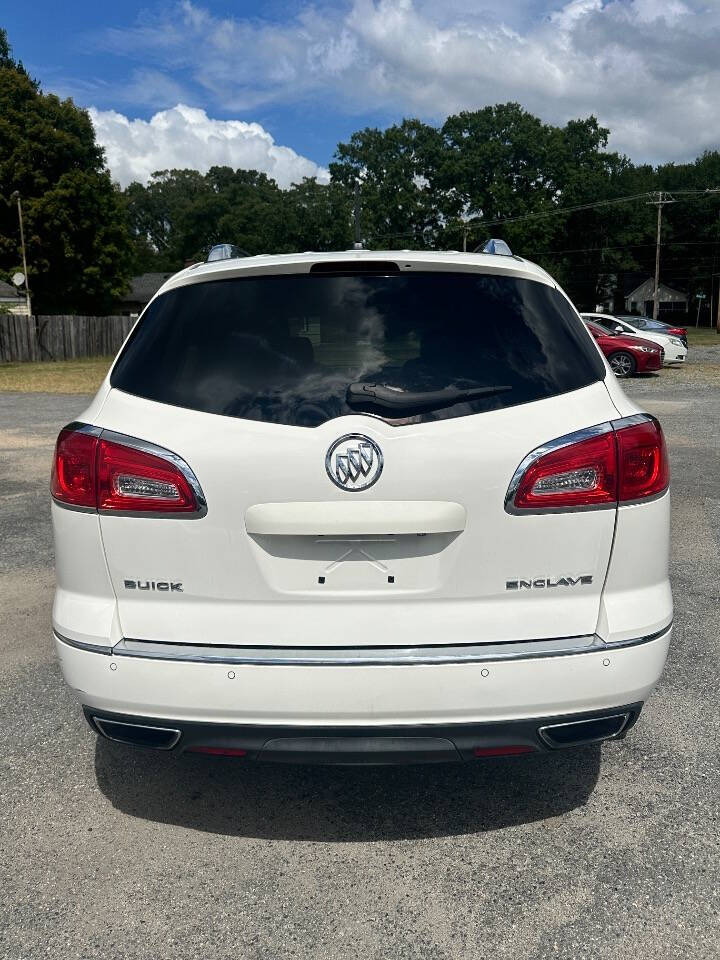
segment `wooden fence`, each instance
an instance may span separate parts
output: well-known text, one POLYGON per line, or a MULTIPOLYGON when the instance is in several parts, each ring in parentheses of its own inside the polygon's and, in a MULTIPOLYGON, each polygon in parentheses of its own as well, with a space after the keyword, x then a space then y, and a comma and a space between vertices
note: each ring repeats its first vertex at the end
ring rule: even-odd
POLYGON ((91 317, 87 316, 41 316, 31 317, 0 313, 0 362, 21 361, 52 361, 85 357, 115 355, 136 319, 124 316, 91 317))

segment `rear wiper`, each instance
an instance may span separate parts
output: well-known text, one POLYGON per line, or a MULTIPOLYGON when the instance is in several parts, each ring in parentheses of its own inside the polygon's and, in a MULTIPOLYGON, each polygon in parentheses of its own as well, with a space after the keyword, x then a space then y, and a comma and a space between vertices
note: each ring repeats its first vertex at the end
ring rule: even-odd
POLYGON ((424 391, 418 392, 397 390, 381 384, 362 382, 354 382, 347 387, 346 402, 351 407, 375 406, 396 412, 407 411, 416 412, 444 408, 460 402, 483 398, 511 391, 513 387, 506 385, 486 386, 474 388, 460 389, 453 386, 434 391, 424 391))

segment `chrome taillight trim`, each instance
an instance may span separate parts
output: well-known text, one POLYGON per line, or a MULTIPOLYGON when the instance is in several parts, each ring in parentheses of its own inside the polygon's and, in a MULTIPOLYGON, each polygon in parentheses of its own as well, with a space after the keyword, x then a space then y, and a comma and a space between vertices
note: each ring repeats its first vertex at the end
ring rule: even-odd
POLYGON ((514 500, 523 477, 528 469, 538 460, 548 454, 568 446, 612 432, 613 428, 611 421, 607 421, 599 424, 581 429, 551 440, 537 447, 525 456, 516 469, 511 479, 505 498, 505 511, 510 514, 517 515, 527 515, 572 512, 616 508, 616 503, 593 504, 581 506, 534 509, 519 509, 514 506, 514 500))
MULTIPOLYGON (((604 422, 572 432, 547 442, 537 447, 525 456, 514 472, 506 493, 504 506, 507 513, 518 516, 582 512, 601 510, 615 510, 618 506, 618 502, 571 506, 567 507, 557 507, 517 509, 514 505, 514 499, 524 474, 537 460, 546 455, 568 446, 621 429, 647 422, 656 422, 654 417, 644 412, 604 422)), ((666 490, 656 496, 647 498, 639 502, 648 502, 666 494, 666 490)))
POLYGON ((145 440, 108 430, 102 429, 101 438, 148 454, 164 460, 177 468, 183 475, 193 491, 199 509, 193 512, 173 512, 97 510, 100 515, 143 517, 169 519, 196 519, 204 517, 207 513, 207 503, 204 493, 196 476, 185 460, 174 452, 145 440))
POLYGON ((196 511, 189 512, 112 510, 82 507, 66 503, 53 497, 53 501, 57 506, 78 512, 99 514, 105 516, 158 518, 159 519, 200 519, 208 513, 206 498, 198 479, 186 461, 173 451, 145 440, 81 422, 74 421, 61 429, 79 433, 83 433, 158 457, 176 467, 183 475, 193 491, 198 507, 196 511))

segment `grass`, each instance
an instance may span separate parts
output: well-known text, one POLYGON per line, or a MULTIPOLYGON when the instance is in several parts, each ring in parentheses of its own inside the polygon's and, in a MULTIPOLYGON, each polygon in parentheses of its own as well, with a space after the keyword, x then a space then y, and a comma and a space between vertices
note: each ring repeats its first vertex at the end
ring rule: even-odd
POLYGON ((65 394, 92 394, 96 392, 108 370, 113 358, 109 357, 98 357, 52 362, 18 363, 0 363, 0 392, 52 393, 65 394))
POLYGON ((720 345, 720 335, 717 334, 715 328, 690 326, 686 327, 688 335, 688 344, 690 348, 694 345, 699 346, 720 345))

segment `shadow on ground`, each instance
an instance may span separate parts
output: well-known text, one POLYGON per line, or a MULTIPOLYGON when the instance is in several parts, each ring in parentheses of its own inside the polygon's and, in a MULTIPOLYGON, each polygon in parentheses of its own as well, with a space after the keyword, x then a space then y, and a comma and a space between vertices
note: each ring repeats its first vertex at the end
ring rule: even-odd
POLYGON ((479 833, 562 815, 586 802, 598 779, 601 753, 599 745, 548 755, 476 761, 478 763, 395 767, 319 767, 249 762, 241 759, 162 754, 137 750, 97 739, 95 765, 98 787, 116 808, 130 816, 218 834, 254 838, 334 842, 415 839, 479 833))

